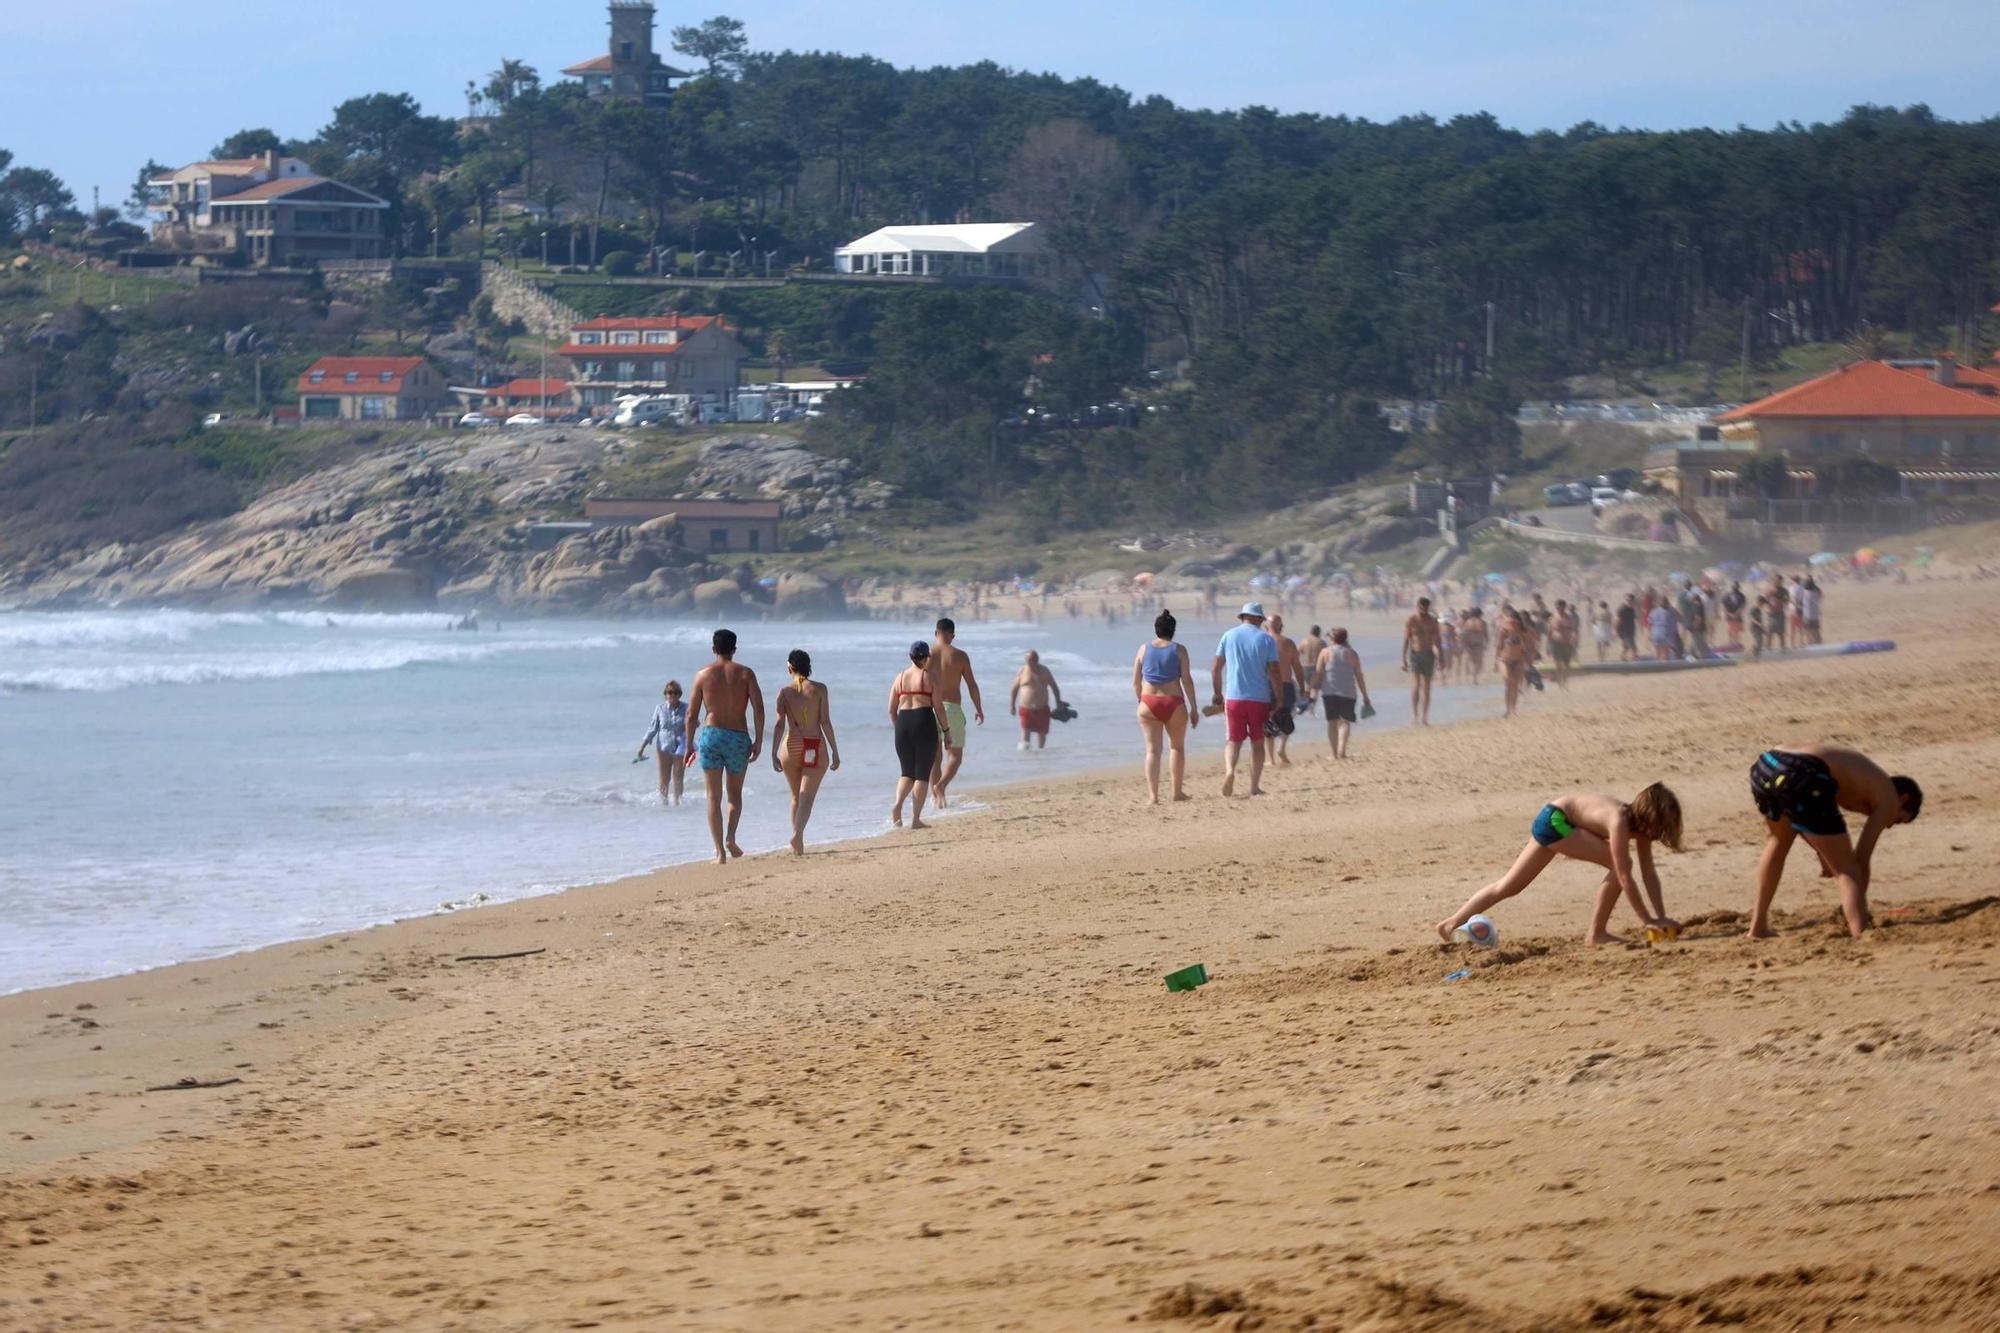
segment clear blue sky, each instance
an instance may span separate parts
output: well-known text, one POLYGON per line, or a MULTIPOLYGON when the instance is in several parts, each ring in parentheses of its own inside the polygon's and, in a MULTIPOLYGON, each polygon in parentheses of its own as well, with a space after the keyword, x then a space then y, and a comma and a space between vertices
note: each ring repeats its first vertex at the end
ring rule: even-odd
MULTIPOLYGON (((1589 5, 1543 0, 1415 4, 1370 0, 1020 0, 1004 6, 956 0, 880 5, 771 0, 700 0, 692 9, 661 0, 658 44, 666 50, 668 28, 726 11, 746 22, 752 47, 871 54, 899 65, 954 65, 988 58, 1011 67, 1097 78, 1140 96, 1158 93, 1189 106, 1339 113, 1376 119, 1489 110, 1513 128, 1567 127, 1582 120, 1649 129, 1829 120, 1855 103, 1926 104, 1950 119, 1982 119, 2000 113, 1991 10, 1942 0, 1629 0, 1589 5)), ((230 5, 133 0, 0 0, 0 47, 8 56, 0 86, 0 142, 19 162, 55 169, 88 208, 91 185, 118 204, 148 156, 173 164, 196 159, 236 128, 267 125, 285 136, 311 136, 338 101, 367 91, 411 92, 431 113, 462 114, 464 83, 493 69, 502 55, 527 60, 552 81, 561 67, 606 49, 602 0, 240 0, 230 5)))

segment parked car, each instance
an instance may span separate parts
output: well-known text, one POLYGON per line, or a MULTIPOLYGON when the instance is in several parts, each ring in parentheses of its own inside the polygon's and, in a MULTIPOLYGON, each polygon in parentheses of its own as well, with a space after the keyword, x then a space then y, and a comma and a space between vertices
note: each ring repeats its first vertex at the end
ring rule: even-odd
POLYGON ((1609 487, 1622 492, 1630 489, 1635 485, 1642 475, 1638 469, 1626 467, 1610 469, 1596 477, 1594 484, 1598 487, 1609 487))
POLYGON ((1566 483, 1555 483, 1544 487, 1544 496, 1546 504, 1551 507, 1558 507, 1574 505, 1582 503, 1588 498, 1587 494, 1580 496, 1572 486, 1566 483))
POLYGON ((496 427, 501 426, 501 419, 475 411, 464 413, 458 420, 458 426, 464 428, 473 428, 496 427))
POLYGON ((1624 497, 1618 489, 1608 486, 1598 486, 1591 489, 1591 502, 1595 505, 1604 505, 1621 503, 1624 497))

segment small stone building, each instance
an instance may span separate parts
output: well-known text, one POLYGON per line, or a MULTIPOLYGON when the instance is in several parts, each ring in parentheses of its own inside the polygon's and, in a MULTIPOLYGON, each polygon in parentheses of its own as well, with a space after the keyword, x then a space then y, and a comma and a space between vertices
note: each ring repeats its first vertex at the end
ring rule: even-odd
POLYGON ((781 502, 677 497, 671 498, 602 497, 586 499, 585 517, 593 526, 634 525, 669 516, 678 522, 681 545, 701 553, 751 554, 778 551, 781 502))

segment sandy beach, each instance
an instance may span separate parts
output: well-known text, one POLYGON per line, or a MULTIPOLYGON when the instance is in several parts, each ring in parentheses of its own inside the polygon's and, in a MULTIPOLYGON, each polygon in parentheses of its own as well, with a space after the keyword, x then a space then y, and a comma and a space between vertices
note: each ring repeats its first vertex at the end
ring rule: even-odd
MULTIPOLYGON (((985 793, 992 809, 811 855, 682 868, 600 887, 0 1000, 0 1329, 1110 1328, 1115 1326, 1370 1329, 1993 1328, 2000 1318, 2000 897, 1998 583, 1839 586, 1828 606, 1841 637, 1897 638, 1899 653, 1574 684, 1532 699, 1526 717, 1356 738, 1356 760, 1332 766, 1311 720, 1263 799, 1224 801, 1213 750, 1190 767, 1195 803, 1145 808, 1136 727, 1130 770, 985 793), (1923 818, 1884 836, 1872 892, 1880 930, 1853 942, 1800 850, 1780 895, 1780 939, 1740 938, 1761 831, 1743 777, 1760 747, 1816 739, 1857 745, 1926 786, 1923 818), (1499 950, 1440 946, 1430 926, 1509 863, 1543 799, 1578 789, 1629 793, 1659 777, 1681 792, 1689 846, 1661 863, 1669 909, 1691 925, 1677 946, 1582 948, 1593 873, 1563 862, 1499 912, 1499 950), (1162 974, 1201 961, 1214 980, 1196 993, 1168 994, 1162 974)), ((1371 664, 1378 707, 1403 707, 1392 665, 1371 664)), ((970 751, 966 784, 1003 737, 989 728, 970 751)))

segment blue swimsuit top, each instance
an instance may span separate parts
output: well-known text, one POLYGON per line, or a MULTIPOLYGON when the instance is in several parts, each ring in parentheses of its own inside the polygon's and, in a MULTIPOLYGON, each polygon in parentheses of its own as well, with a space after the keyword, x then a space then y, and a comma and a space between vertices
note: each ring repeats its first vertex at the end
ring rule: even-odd
POLYGON ((1169 644, 1165 646, 1149 645, 1144 649, 1142 664, 1142 679, 1148 684, 1165 685, 1177 683, 1182 675, 1177 645, 1169 644))

